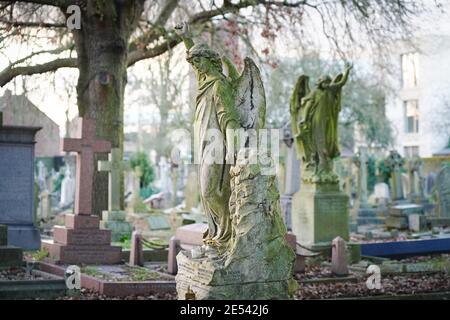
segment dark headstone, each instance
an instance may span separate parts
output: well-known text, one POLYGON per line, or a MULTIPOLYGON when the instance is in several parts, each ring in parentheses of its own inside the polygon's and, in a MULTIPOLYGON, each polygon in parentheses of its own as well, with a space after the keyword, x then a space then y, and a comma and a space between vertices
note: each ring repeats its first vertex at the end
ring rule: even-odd
POLYGON ((24 127, 2 126, 0 130, 0 224, 8 225, 8 244, 30 250, 40 249, 40 234, 35 224, 34 203, 34 154, 35 134, 41 128, 31 127, 24 127))
POLYGON ((8 241, 7 242, 8 227, 5 225, 0 225, 0 268, 18 267, 22 265, 23 256, 23 252, 21 248, 6 245, 8 241))

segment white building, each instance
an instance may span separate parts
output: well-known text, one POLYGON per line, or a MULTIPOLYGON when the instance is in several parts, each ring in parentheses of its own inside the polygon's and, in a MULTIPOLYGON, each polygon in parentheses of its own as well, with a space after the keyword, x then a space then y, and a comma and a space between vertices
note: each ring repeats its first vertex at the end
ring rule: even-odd
POLYGON ((442 129, 443 122, 449 124, 450 110, 450 37, 446 36, 428 36, 419 38, 414 46, 402 44, 395 51, 393 55, 393 91, 387 95, 386 116, 392 122, 394 141, 394 148, 405 157, 416 155, 423 157, 430 157, 447 147, 449 142, 448 129, 446 134, 442 129))

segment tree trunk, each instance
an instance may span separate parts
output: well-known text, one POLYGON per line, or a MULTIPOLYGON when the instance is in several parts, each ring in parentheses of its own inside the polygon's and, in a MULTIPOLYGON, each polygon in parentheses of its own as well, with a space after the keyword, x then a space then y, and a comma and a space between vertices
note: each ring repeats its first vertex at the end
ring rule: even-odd
MULTIPOLYGON (((116 0, 112 1, 94 0, 88 0, 86 7, 82 8, 81 30, 74 30, 74 36, 78 59, 79 77, 77 87, 79 117, 95 118, 97 127, 97 137, 111 141, 113 148, 120 148, 123 153, 123 118, 124 90, 127 80, 127 52, 130 35, 136 27, 137 22, 143 11, 143 0, 116 0)), ((101 211, 107 209, 108 174, 96 172, 94 176, 92 213, 101 216, 101 211)), ((94 166, 97 167, 97 161, 107 159, 107 154, 97 154, 94 166)))

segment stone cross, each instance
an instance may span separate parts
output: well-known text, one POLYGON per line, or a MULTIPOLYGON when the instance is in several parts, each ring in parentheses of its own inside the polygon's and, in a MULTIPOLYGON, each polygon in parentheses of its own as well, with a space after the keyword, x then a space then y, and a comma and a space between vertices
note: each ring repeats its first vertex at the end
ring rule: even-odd
POLYGON ((385 166, 391 170, 391 176, 392 196, 392 200, 404 200, 404 194, 402 185, 401 174, 401 170, 404 164, 404 160, 397 151, 393 150, 390 154, 385 161, 385 166))
POLYGON ((81 124, 80 128, 81 134, 81 138, 77 139, 71 138, 64 138, 62 142, 63 151, 70 152, 77 152, 76 171, 76 184, 75 207, 75 214, 88 215, 92 215, 92 201, 93 187, 94 165, 94 159, 95 153, 106 153, 111 151, 111 144, 109 141, 96 139, 96 128, 95 119, 81 118, 81 124))
POLYGON ((120 197, 121 193, 121 172, 125 171, 130 170, 130 163, 121 159, 121 153, 119 148, 113 148, 110 153, 108 157, 109 161, 98 161, 98 171, 107 172, 109 176, 108 191, 108 211, 120 211, 121 209, 120 197))
POLYGON ((139 165, 134 168, 134 172, 133 191, 133 198, 135 203, 140 200, 140 179, 142 175, 142 171, 139 165))

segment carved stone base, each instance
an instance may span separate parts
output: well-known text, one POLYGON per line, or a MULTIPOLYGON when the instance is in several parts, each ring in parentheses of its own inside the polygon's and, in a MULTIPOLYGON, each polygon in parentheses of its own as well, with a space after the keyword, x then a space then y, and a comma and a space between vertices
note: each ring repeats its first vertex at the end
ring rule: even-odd
POLYGON ((292 206, 292 231, 296 236, 298 242, 304 245, 311 246, 318 243, 329 243, 338 236, 347 241, 349 240, 349 200, 347 195, 340 190, 338 183, 328 184, 324 184, 308 183, 304 182, 299 192, 294 195, 292 206))
POLYGON ((67 214, 65 217, 65 226, 55 226, 54 231, 54 239, 42 241, 42 247, 48 251, 51 259, 58 263, 67 264, 112 264, 121 262, 121 247, 113 246, 110 245, 111 239, 111 230, 104 230, 99 228, 99 218, 96 216, 67 214))
MULTIPOLYGON (((290 286, 292 284, 290 279, 276 279, 276 274, 273 279, 254 279, 248 283, 245 279, 253 271, 244 268, 240 271, 233 268, 220 267, 220 263, 212 263, 208 258, 196 259, 191 258, 189 252, 183 251, 177 255, 178 267, 178 273, 176 277, 178 299, 184 300, 189 289, 195 294, 195 300, 258 300, 281 299, 289 299, 290 286)), ((262 265, 254 268, 263 268, 262 265)))

